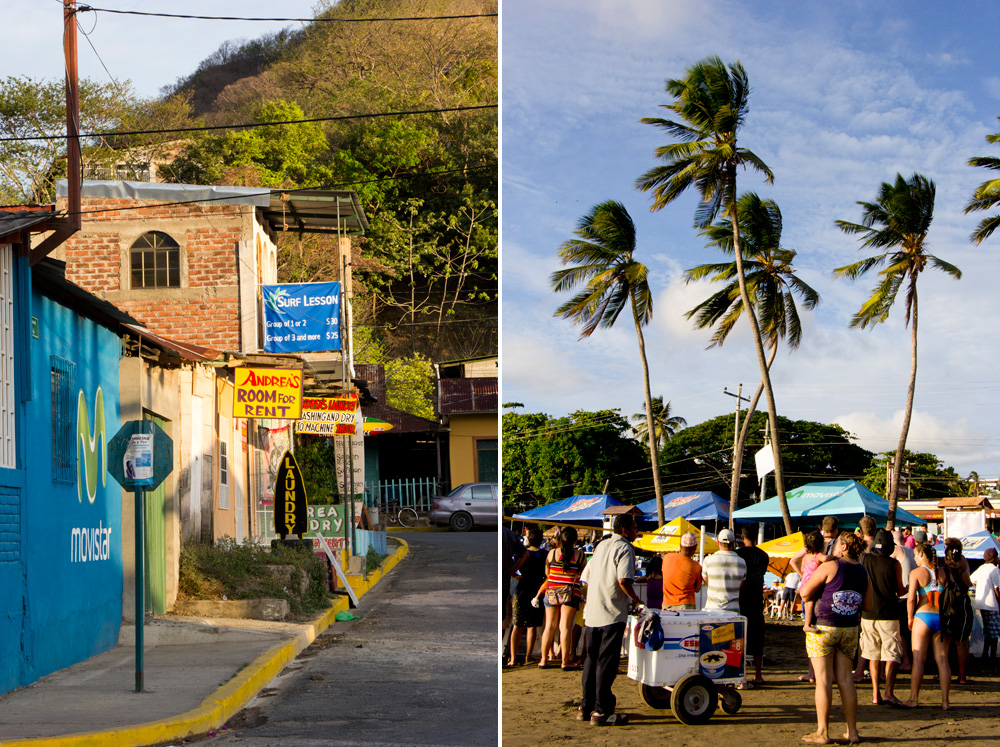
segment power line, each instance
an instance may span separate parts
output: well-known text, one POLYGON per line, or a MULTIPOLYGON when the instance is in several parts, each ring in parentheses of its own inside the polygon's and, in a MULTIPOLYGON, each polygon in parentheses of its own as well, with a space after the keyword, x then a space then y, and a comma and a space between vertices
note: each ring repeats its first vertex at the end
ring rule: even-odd
POLYGON ((101 12, 113 14, 199 20, 246 21, 253 22, 257 21, 270 22, 343 23, 401 22, 416 21, 447 20, 498 17, 498 13, 451 15, 423 17, 363 18, 333 18, 327 17, 305 18, 277 18, 222 16, 204 16, 185 14, 160 13, 101 8, 81 4, 77 9, 77 13, 88 12, 101 12))
MULTIPOLYGON (((103 139, 126 136, 226 130, 247 129, 298 124, 374 118, 471 111, 498 108, 498 103, 481 105, 433 109, 334 116, 272 122, 246 123, 227 125, 200 126, 146 130, 116 131, 77 134, 73 139, 99 138, 103 139)), ((0 137, 0 142, 15 142, 49 140, 69 140, 69 135, 39 135, 37 136, 0 137)))

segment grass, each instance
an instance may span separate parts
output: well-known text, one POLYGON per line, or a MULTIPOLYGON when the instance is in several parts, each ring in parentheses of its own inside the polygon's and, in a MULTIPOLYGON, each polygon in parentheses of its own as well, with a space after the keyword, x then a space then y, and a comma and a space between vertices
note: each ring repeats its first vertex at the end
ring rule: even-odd
POLYGON ((308 614, 329 607, 329 599, 324 582, 327 572, 325 563, 307 550, 279 545, 274 548, 265 547, 251 540, 241 544, 229 538, 224 538, 213 545, 199 542, 187 542, 181 550, 178 595, 179 599, 237 599, 278 598, 288 600, 291 610, 295 614, 308 614), (292 588, 287 588, 266 569, 267 565, 294 565, 292 588), (310 579, 305 594, 299 595, 299 582, 304 576, 310 579))

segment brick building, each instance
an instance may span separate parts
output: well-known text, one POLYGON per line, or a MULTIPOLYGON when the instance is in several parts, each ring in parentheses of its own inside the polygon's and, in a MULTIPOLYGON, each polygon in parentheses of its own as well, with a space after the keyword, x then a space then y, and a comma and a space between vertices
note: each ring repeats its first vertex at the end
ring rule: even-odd
MULTIPOLYGON (((277 283, 277 231, 285 229, 340 234, 340 252, 350 258, 350 234, 360 234, 368 227, 354 191, 288 191, 266 189, 130 182, 84 181, 82 193, 83 228, 60 247, 55 256, 66 261, 68 279, 144 322, 152 332, 177 341, 227 351, 254 352, 260 351, 259 285, 277 283)), ((60 183, 58 208, 65 208, 65 183, 60 183)))

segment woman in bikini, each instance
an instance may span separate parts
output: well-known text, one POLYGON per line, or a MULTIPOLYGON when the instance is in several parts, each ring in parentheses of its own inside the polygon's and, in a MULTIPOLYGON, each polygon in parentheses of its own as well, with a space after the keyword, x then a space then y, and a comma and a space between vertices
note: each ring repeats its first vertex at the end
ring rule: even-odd
POLYGON ((574 620, 582 600, 580 578, 586 562, 584 551, 575 547, 577 532, 573 527, 565 527, 560 534, 560 547, 550 551, 546 559, 546 579, 536 596, 544 596, 546 619, 542 637, 542 648, 539 668, 548 668, 548 660, 551 654, 556 628, 560 633, 560 656, 563 670, 577 669, 574 660, 574 620))
POLYGON ((946 632, 942 631, 939 610, 939 600, 946 569, 938 568, 936 553, 931 544, 921 543, 914 550, 918 566, 910 573, 907 603, 909 626, 912 636, 912 665, 910 698, 902 704, 913 709, 918 706, 919 693, 929 648, 933 647, 934 656, 938 668, 943 710, 949 710, 950 670, 948 659, 949 639, 946 632))

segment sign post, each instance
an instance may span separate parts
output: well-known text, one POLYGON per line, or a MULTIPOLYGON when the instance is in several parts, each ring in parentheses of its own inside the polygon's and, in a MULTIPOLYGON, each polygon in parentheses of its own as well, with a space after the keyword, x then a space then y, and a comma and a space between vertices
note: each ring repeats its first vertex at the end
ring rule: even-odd
POLYGON ((144 643, 143 639, 144 611, 144 515, 145 491, 156 489, 172 470, 173 458, 172 439, 152 420, 126 421, 108 444, 108 472, 124 489, 133 491, 135 508, 135 643, 136 653, 135 692, 142 692, 144 688, 144 643))

